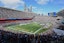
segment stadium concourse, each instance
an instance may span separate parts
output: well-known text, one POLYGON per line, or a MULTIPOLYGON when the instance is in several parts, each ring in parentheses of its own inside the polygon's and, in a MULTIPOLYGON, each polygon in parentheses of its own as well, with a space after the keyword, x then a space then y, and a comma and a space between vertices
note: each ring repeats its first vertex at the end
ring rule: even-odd
MULTIPOLYGON (((9 9, 9 8, 3 8, 3 7, 0 7, 0 17, 1 18, 0 21, 3 21, 3 20, 7 22, 2 22, 2 23, 0 23, 0 43, 64 43, 64 35, 58 35, 53 31, 53 28, 57 28, 59 26, 59 23, 61 20, 58 21, 57 19, 62 19, 62 17, 59 16, 58 17, 51 17, 51 16, 40 16, 40 15, 37 15, 35 13, 32 13, 32 12, 22 12, 23 11, 13 10, 13 9, 9 9), (28 29, 27 28, 32 28, 32 29, 35 29, 33 28, 36 25, 36 28, 38 28, 38 30, 35 33, 39 31, 40 30, 40 26, 42 25, 42 28, 43 26, 46 27, 45 29, 49 29, 44 32, 42 31, 42 32, 40 31, 41 32, 40 34, 29 34, 27 32, 25 33, 25 32, 20 32, 16 30, 16 31, 15 30, 13 31, 13 30, 10 30, 6 28, 7 26, 12 27, 13 29, 19 28, 17 26, 19 26, 20 27, 19 29, 23 28, 23 29, 25 29, 25 27, 26 27, 26 30, 25 31, 28 31, 28 29), (24 25, 24 26, 22 24, 30 24, 30 23, 34 23, 34 24, 28 25, 28 26, 27 25, 24 25), (18 24, 21 24, 21 26, 18 25, 18 24), (36 22, 37 23, 37 25, 34 22, 36 22), (9 22, 9 20, 12 22, 9 22), (17 27, 15 28, 15 26, 17 27), (21 27, 22 25, 23 27, 21 27), (26 18, 28 18, 26 19, 26 18), (31 19, 31 18, 33 18, 31 19), (49 24, 49 23, 51 23, 49 24), (50 25, 51 24, 51 26, 50 25), (31 27, 31 26, 33 26, 31 27), (20 20, 19 19, 20 19, 20 20), (28 19, 28 20, 27 20, 28 19), (6 20, 7 20, 7 21, 6 20), (12 20, 12 21, 11 20, 12 20), (14 21, 14 22, 13 21, 14 21), (27 26, 27 27, 26 26, 27 26), (30 27, 29 27, 30 26, 30 27)), ((30 31, 31 29, 29 29, 30 31)), ((11 28, 10 28, 11 29, 11 28)))

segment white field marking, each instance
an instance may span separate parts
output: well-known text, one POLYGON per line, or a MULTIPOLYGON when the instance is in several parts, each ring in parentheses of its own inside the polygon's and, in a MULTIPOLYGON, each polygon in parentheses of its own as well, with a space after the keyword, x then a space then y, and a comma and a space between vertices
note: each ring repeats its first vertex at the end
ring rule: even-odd
MULTIPOLYGON (((32 24, 30 23, 26 23, 22 24, 18 24, 21 25, 32 24)), ((33 22, 36 23, 38 22, 33 22)))
POLYGON ((33 33, 24 31, 20 30, 20 32, 22 32, 30 34, 35 34, 33 33))
MULTIPOLYGON (((30 34, 35 34, 33 33, 21 30, 18 31, 21 32, 22 32, 30 34)), ((13 28, 7 27, 12 30, 13 29, 14 32, 16 30, 17 32, 17 29, 14 30, 14 28, 13 28)))
POLYGON ((42 29, 44 28, 39 28, 38 30, 34 32, 34 34, 41 30, 42 29))
POLYGON ((24 25, 29 24, 31 23, 27 23, 23 24, 18 24, 20 25, 24 25))
MULTIPOLYGON (((21 30, 19 31, 22 32, 30 34, 34 34, 41 30, 41 29, 45 29, 41 27, 41 28, 35 31, 34 33, 21 30)), ((31 23, 27 23, 25 24, 21 24, 19 25, 24 25, 29 24, 31 23)), ((13 30, 15 29, 13 28, 12 28, 13 30)), ((41 25, 42 25, 42 24, 41 23, 41 25)), ((10 28, 10 27, 9 26, 9 28, 10 28)))
MULTIPOLYGON (((19 32, 23 32, 28 34, 35 34, 31 32, 28 32, 23 30, 19 30, 19 32)), ((9 28, 9 30, 13 30, 14 31, 16 30, 17 31, 18 30, 10 27, 6 27, 9 28)), ((7 29, 8 30, 8 29, 7 29)))
POLYGON ((18 24, 20 25, 24 25, 29 24, 31 23, 24 23, 22 24, 18 24))
MULTIPOLYGON (((6 27, 10 30, 14 30, 14 28, 8 27, 6 27)), ((16 28, 15 30, 17 30, 16 28)))
MULTIPOLYGON (((41 30, 42 29, 46 28, 44 27, 42 28, 41 26, 41 28, 34 32, 34 34, 41 30)), ((51 27, 49 26, 50 27, 45 27, 47 28, 51 27)))
POLYGON ((46 23, 44 26, 44 28, 47 28, 51 26, 53 24, 49 23, 46 23))
MULTIPOLYGON (((45 29, 41 27, 42 28, 39 28, 36 32, 35 30, 34 34, 41 30, 41 29, 45 29)), ((43 25, 44 28, 45 24, 41 24, 39 25, 43 25)))

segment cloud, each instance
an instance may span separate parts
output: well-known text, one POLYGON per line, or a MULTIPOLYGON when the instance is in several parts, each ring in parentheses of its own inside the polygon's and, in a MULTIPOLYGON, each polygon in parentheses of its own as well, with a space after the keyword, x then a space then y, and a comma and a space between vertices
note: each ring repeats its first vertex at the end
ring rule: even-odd
POLYGON ((33 7, 33 12, 37 13, 38 14, 43 14, 43 10, 44 9, 33 6, 32 9, 33 7))
POLYGON ((32 6, 34 7, 31 8, 36 9, 37 7, 32 6))
POLYGON ((22 0, 0 0, 0 2, 5 6, 3 7, 13 8, 17 8, 19 6, 24 4, 24 1, 22 0))
POLYGON ((35 0, 37 3, 43 5, 41 4, 46 4, 50 1, 52 2, 53 0, 35 0))

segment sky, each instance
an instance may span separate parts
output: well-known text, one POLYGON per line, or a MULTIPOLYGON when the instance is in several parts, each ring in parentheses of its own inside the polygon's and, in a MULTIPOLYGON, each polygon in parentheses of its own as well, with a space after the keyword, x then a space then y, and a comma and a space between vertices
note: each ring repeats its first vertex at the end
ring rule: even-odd
POLYGON ((14 9, 24 11, 24 4, 26 4, 28 8, 31 6, 32 6, 32 9, 34 10, 32 10, 34 13, 47 15, 47 13, 52 12, 57 12, 63 9, 64 9, 64 0, 0 0, 0 7, 4 7, 14 9))

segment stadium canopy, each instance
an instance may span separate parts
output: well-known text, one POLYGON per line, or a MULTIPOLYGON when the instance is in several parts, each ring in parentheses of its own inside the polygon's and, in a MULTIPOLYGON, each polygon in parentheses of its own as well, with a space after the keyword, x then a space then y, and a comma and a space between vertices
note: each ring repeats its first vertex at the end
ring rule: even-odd
POLYGON ((61 36, 64 35, 64 31, 59 29, 53 29, 53 30, 56 34, 61 36))
POLYGON ((60 11, 56 14, 59 16, 60 16, 64 17, 64 9, 60 11))

